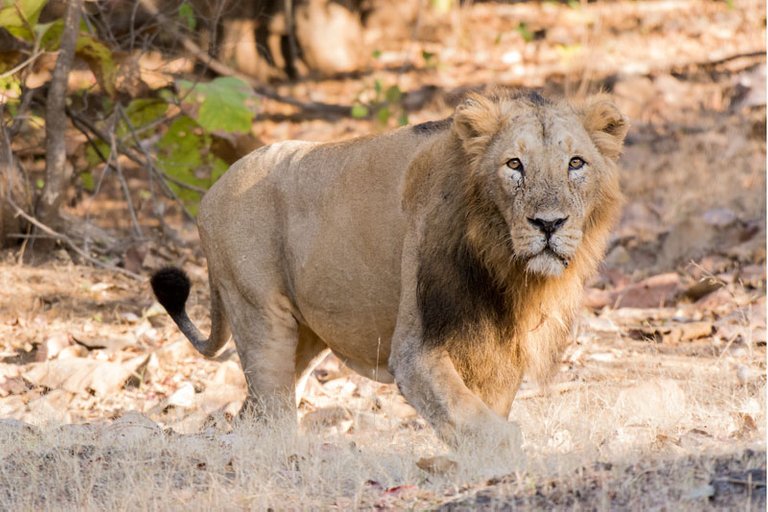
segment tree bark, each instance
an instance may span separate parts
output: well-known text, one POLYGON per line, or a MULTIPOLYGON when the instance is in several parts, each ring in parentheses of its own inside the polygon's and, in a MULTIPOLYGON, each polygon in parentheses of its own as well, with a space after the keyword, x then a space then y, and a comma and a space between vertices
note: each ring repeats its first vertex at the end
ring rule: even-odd
POLYGON ((2 120, 2 106, 0 106, 0 249, 19 244, 19 239, 10 237, 10 235, 20 234, 26 229, 26 225, 18 213, 17 208, 29 209, 26 181, 15 161, 11 148, 9 136, 5 125, 2 120))
MULTIPOLYGON (((66 195, 66 189, 70 180, 72 169, 66 158, 65 136, 67 125, 67 117, 65 112, 68 77, 74 58, 81 14, 82 0, 69 0, 66 12, 60 50, 49 87, 46 106, 46 157, 45 182, 36 210, 36 217, 43 224, 57 230, 61 224, 60 207, 66 195)), ((34 251, 39 254, 49 251, 54 241, 38 240, 34 247, 34 251)))

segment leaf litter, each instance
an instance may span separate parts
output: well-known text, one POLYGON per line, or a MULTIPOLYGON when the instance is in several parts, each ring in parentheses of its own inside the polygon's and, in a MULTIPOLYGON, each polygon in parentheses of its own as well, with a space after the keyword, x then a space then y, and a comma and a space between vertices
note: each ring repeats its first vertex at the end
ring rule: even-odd
MULTIPOLYGON (((300 426, 239 425, 233 420, 245 395, 245 383, 231 345, 219 359, 209 361, 196 354, 153 300, 148 289, 118 274, 77 265, 70 260, 35 268, 17 266, 11 254, 0 263, 0 473, 2 508, 279 508, 443 508, 640 508, 765 507, 765 123, 764 64, 751 65, 735 58, 713 68, 695 64, 736 53, 765 48, 764 3, 747 2, 732 10, 724 3, 688 2, 592 3, 577 9, 545 3, 496 6, 480 3, 461 10, 462 28, 425 19, 418 40, 442 65, 419 72, 404 70, 395 76, 378 64, 374 71, 397 80, 414 123, 447 115, 461 89, 492 82, 544 87, 547 92, 569 92, 577 85, 562 77, 577 76, 600 87, 608 83, 633 124, 622 165, 628 204, 600 274, 589 285, 575 340, 563 360, 558 378, 547 390, 525 381, 509 418, 519 423, 527 462, 522 467, 469 455, 449 453, 393 386, 377 384, 355 375, 330 355, 311 376, 299 406, 300 426), (543 38, 526 41, 519 31, 509 35, 510 21, 543 38), (596 38, 587 59, 579 40, 596 38), (438 80, 444 87, 419 90, 425 80, 438 80), (457 44, 429 44, 454 39, 457 44)), ((175 224, 186 247, 148 241, 123 256, 134 271, 146 274, 165 263, 183 261, 194 281, 189 313, 204 332, 209 328, 206 264, 196 248, 194 228, 175 224)), ((267 116, 253 127, 264 142, 294 137, 331 140, 376 129, 363 120, 273 122, 267 116)), ((353 79, 311 83, 329 100, 353 97, 360 84, 353 79)), ((378 41, 386 58, 405 58, 405 46, 378 41)), ((263 100, 263 113, 281 115, 286 107, 263 100)), ((301 94, 306 84, 295 84, 292 93, 301 94)))

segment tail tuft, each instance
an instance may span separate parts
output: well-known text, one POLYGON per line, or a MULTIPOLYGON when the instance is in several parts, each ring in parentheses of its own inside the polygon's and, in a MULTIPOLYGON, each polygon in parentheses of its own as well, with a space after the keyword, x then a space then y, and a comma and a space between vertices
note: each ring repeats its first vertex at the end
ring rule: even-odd
POLYGON ((184 312, 186 302, 190 293, 191 285, 190 281, 186 273, 181 269, 174 267, 164 267, 153 274, 150 281, 152 289, 158 301, 173 318, 176 315, 184 312))

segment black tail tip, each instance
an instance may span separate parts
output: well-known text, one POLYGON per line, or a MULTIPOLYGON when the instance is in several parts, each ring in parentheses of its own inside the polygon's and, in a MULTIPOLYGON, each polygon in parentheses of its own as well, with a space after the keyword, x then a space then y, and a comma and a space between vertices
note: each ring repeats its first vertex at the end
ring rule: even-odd
POLYGON ((166 310, 172 316, 183 312, 191 289, 191 283, 186 273, 181 269, 174 267, 164 267, 153 274, 150 281, 152 289, 158 301, 166 310))

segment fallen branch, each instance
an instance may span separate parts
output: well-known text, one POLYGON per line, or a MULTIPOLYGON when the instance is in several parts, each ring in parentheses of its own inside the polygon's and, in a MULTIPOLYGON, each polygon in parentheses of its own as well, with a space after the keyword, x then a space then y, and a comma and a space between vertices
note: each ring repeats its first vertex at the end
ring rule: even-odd
MULTIPOLYGON (((137 280, 144 280, 143 277, 128 270, 112 265, 103 262, 93 257, 78 247, 71 238, 62 233, 56 231, 39 221, 39 220, 23 211, 13 200, 9 199, 9 202, 16 212, 16 214, 22 217, 52 239, 59 241, 65 244, 76 253, 85 260, 99 267, 117 272, 137 280)), ((35 238, 42 238, 36 234, 35 238)))

